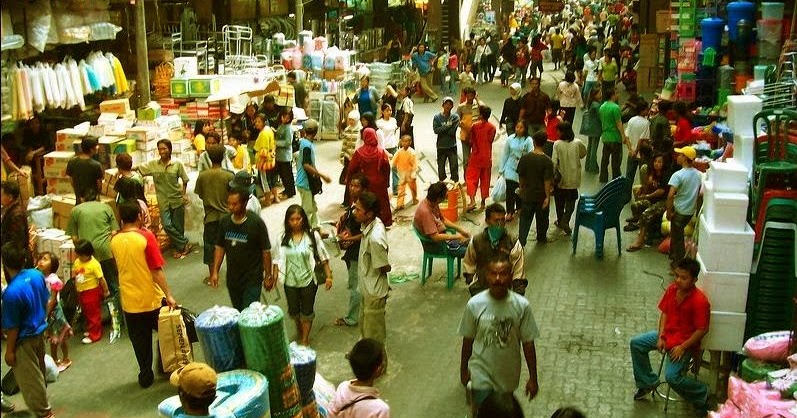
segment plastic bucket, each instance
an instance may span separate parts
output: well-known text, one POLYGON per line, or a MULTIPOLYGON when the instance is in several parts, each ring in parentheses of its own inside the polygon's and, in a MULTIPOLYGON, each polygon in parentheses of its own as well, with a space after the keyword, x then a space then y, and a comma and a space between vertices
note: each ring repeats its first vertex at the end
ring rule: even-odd
POLYGON ((776 43, 781 41, 783 25, 782 24, 782 20, 757 20, 757 39, 761 41, 775 42, 776 43))
POLYGON ((761 5, 761 13, 762 19, 767 20, 782 20, 784 16, 784 11, 785 3, 779 2, 762 2, 761 5))
POLYGON ((714 17, 704 18, 701 22, 702 40, 703 49, 712 48, 719 50, 721 44, 721 40, 725 25, 725 21, 722 19, 714 17))
POLYGON ((737 1, 729 3, 727 6, 729 38, 731 40, 736 40, 737 34, 737 25, 738 21, 744 19, 752 22, 755 18, 755 4, 747 1, 737 1))

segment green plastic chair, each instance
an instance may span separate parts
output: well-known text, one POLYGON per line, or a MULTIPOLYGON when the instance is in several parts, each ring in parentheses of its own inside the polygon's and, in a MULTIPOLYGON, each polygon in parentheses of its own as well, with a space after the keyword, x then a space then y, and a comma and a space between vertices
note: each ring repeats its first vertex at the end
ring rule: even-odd
POLYGON ((423 234, 413 225, 413 231, 421 243, 423 248, 422 265, 421 280, 421 284, 424 285, 431 274, 434 259, 446 259, 447 265, 447 287, 450 291, 453 287, 455 278, 460 276, 461 272, 461 261, 464 254, 460 255, 452 253, 448 248, 445 242, 436 242, 423 234), (455 259, 457 266, 456 276, 454 274, 454 263, 455 259))

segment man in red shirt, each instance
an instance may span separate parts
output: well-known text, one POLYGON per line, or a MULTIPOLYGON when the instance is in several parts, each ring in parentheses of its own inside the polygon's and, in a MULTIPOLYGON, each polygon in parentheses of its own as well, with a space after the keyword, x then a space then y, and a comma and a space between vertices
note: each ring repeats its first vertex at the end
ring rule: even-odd
POLYGON ((696 260, 684 258, 676 266, 674 283, 667 288, 658 306, 661 311, 658 330, 646 332, 631 339, 630 346, 635 382, 638 389, 634 396, 634 400, 642 400, 658 386, 658 377, 652 370, 649 354, 654 349, 668 352, 665 369, 665 378, 670 387, 696 408, 699 416, 705 416, 708 408, 707 402, 708 388, 706 384, 687 376, 691 357, 700 347, 701 340, 708 331, 710 315, 710 307, 708 299, 702 291, 695 287, 700 266, 696 260))

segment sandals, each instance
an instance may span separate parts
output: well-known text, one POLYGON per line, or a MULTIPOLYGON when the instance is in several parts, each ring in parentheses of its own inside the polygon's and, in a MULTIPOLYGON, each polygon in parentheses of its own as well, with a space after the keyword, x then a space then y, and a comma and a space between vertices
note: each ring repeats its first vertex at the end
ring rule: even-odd
POLYGON ((640 250, 645 246, 643 245, 632 245, 626 248, 627 253, 628 252, 635 252, 640 250))
POLYGON ((471 213, 469 212, 474 212, 476 210, 476 206, 475 204, 471 204, 466 207, 466 212, 471 213))
POLYGON ((347 327, 355 326, 355 325, 347 323, 344 319, 344 318, 340 317, 342 318, 337 318, 333 323, 334 325, 339 326, 349 326, 347 327))
POLYGON ((64 372, 67 369, 72 365, 72 361, 70 360, 66 361, 59 361, 57 364, 57 368, 59 372, 60 373, 64 372))

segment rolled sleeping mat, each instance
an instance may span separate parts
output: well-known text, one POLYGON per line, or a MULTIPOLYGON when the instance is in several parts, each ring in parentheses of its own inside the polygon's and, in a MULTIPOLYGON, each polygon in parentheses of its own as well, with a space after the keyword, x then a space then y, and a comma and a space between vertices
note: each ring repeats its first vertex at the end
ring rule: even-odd
POLYGON ((238 327, 238 319, 240 314, 235 308, 220 306, 215 306, 199 314, 195 321, 198 338, 203 351, 206 362, 219 373, 244 367, 244 357, 240 334, 238 327))
MULTIPOLYGON (((271 418, 268 394, 268 381, 262 374, 248 370, 232 370, 234 371, 223 372, 218 374, 216 398, 209 408, 210 413, 217 418, 271 418)), ((184 416, 185 412, 178 396, 173 396, 161 402, 158 407, 159 416, 167 418, 184 416)))
POLYGON ((245 360, 248 369, 262 373, 268 379, 270 404, 273 416, 286 416, 280 414, 286 411, 291 411, 296 407, 301 408, 301 399, 295 375, 290 360, 287 338, 284 327, 284 312, 277 306, 273 305, 267 306, 255 301, 242 311, 238 321, 245 360))
POLYGON ((294 369, 303 405, 306 405, 314 400, 313 395, 313 385, 315 381, 316 367, 316 360, 317 356, 315 350, 298 344, 292 341, 289 346, 291 363, 294 369))

